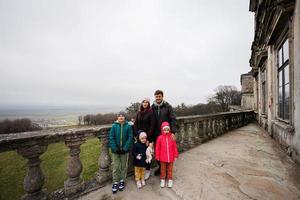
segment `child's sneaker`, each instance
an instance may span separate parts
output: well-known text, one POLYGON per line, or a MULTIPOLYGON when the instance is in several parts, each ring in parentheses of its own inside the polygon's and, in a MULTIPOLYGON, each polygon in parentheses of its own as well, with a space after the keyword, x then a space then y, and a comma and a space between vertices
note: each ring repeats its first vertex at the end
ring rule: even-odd
POLYGON ((136 182, 137 186, 138 190, 139 189, 143 186, 142 185, 140 180, 136 182))
POLYGON ((145 186, 146 185, 145 180, 142 180, 141 183, 142 186, 145 186))
POLYGON ((161 189, 162 188, 165 187, 165 180, 163 179, 161 179, 160 184, 161 189))
POLYGON ((112 192, 115 193, 118 191, 118 183, 116 181, 112 186, 112 192))
POLYGON ((151 174, 151 171, 150 170, 146 170, 145 173, 145 180, 148 180, 151 174))
POLYGON ((168 185, 167 186, 168 188, 172 188, 173 184, 173 181, 172 180, 168 180, 168 185))
POLYGON ((125 187, 125 183, 124 180, 121 180, 118 186, 119 191, 123 191, 125 187))

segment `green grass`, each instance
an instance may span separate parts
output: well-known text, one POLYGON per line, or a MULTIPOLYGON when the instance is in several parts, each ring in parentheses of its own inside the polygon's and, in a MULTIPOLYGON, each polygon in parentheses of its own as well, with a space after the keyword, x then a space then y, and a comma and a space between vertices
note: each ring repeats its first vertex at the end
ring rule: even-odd
MULTIPOLYGON (((0 200, 10 200, 19 199, 25 193, 23 187, 23 181, 27 171, 26 160, 16 153, 16 151, 9 151, 11 152, 0 153, 0 200)), ((63 142, 62 142, 49 145, 47 151, 40 157, 42 160, 41 167, 44 174, 45 178, 44 188, 49 192, 50 192, 63 187, 64 183, 67 178, 66 172, 66 168, 69 154, 69 150, 63 142)), ((101 145, 98 138, 91 138, 93 139, 88 139, 85 143, 81 145, 81 149, 80 158, 83 165, 83 169, 82 176, 84 180, 87 180, 93 178, 98 168, 98 160, 100 153, 100 149, 101 145)))

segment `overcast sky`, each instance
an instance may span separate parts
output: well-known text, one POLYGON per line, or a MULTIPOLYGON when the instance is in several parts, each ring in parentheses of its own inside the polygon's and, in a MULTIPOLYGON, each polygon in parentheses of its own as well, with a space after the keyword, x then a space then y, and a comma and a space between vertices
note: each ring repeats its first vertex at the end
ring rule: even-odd
POLYGON ((253 14, 248 11, 249 0, 221 0, 217 1, 203 0, 134 0, 104 0, 86 1, 64 0, 32 1, 0 0, 0 105, 12 104, 33 105, 128 105, 132 102, 140 101, 143 97, 148 96, 153 100, 153 94, 156 89, 162 89, 165 93, 165 99, 175 106, 183 101, 187 104, 205 103, 207 98, 218 85, 236 85, 240 90, 240 74, 250 71, 249 63, 251 43, 253 39, 253 14))

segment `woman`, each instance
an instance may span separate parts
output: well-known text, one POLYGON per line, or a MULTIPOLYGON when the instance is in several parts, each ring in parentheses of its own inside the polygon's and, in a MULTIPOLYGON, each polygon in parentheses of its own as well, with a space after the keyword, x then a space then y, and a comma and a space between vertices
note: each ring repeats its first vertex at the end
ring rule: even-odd
MULTIPOLYGON (((150 105, 150 99, 148 98, 144 98, 141 103, 141 105, 138 113, 135 119, 134 128, 135 136, 136 136, 138 131, 142 131, 147 133, 147 140, 146 145, 151 147, 152 149, 153 147, 153 134, 155 126, 155 118, 154 113, 150 105)), ((151 171, 150 172, 151 163, 147 163, 146 166, 145 179, 148 179, 150 175, 151 171)))

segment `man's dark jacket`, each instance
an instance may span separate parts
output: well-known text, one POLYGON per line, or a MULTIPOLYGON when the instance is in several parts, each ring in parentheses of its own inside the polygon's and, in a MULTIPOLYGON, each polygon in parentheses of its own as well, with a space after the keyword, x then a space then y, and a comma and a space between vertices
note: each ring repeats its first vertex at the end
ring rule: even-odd
POLYGON ((168 102, 164 101, 163 102, 160 107, 157 104, 153 103, 152 106, 152 110, 154 111, 155 121, 156 121, 155 125, 155 129, 154 134, 153 133, 154 139, 152 140, 156 141, 157 137, 160 135, 161 129, 160 131, 162 122, 166 121, 169 122, 171 130, 171 132, 175 134, 176 130, 176 116, 171 105, 168 102))

